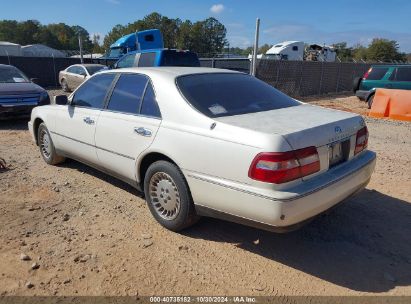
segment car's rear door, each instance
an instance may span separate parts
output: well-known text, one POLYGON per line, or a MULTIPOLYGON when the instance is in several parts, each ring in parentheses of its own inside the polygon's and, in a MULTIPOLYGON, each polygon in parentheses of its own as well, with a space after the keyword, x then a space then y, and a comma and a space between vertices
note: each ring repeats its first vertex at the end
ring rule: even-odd
POLYGON ((391 82, 391 88, 396 89, 411 90, 411 66, 398 66, 392 74, 390 78, 391 82))
POLYGON ((79 88, 72 97, 70 105, 56 107, 56 125, 53 137, 56 148, 62 152, 80 160, 94 164, 97 163, 97 157, 95 149, 95 142, 94 138, 96 125, 102 108, 103 108, 107 94, 116 75, 110 73, 97 75, 93 77, 79 88))
POLYGON ((97 125, 95 138, 98 158, 101 166, 113 173, 125 179, 132 181, 136 179, 136 158, 151 145, 155 137, 161 122, 161 115, 155 97, 154 91, 151 82, 147 76, 139 74, 132 74, 124 73, 118 78, 105 109, 101 113, 97 125))

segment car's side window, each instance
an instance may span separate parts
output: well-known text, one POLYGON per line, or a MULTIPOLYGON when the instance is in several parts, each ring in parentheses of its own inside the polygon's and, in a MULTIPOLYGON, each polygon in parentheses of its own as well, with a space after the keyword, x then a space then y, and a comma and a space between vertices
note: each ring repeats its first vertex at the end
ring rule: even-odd
POLYGON ((155 97, 154 90, 150 82, 147 85, 146 91, 144 96, 143 101, 141 108, 141 114, 147 116, 155 117, 157 118, 161 118, 161 113, 160 111, 155 97))
POLYGON ((129 54, 131 55, 127 55, 118 62, 117 67, 118 68, 123 68, 130 67, 134 66, 134 62, 136 55, 137 54, 129 54))
POLYGON ((144 91, 148 81, 147 77, 142 75, 134 74, 122 74, 116 84, 107 107, 108 110, 121 112, 133 114, 138 114, 140 109, 141 101, 143 97, 144 91))
POLYGON ((156 54, 155 52, 150 52, 148 53, 142 53, 139 60, 138 65, 138 67, 153 67, 155 62, 156 54))
POLYGON ((398 67, 397 70, 396 80, 399 81, 411 81, 411 67, 398 67))
POLYGON ((79 66, 76 68, 78 69, 77 72, 78 74, 83 76, 86 75, 87 75, 86 71, 83 67, 79 66))
POLYGON ((77 68, 76 66, 71 66, 73 67, 69 67, 67 70, 67 72, 77 74, 76 72, 77 68))
POLYGON ((105 98, 108 91, 115 77, 115 74, 101 74, 95 76, 91 78, 82 85, 75 93, 71 103, 72 105, 100 109, 103 107, 105 98))

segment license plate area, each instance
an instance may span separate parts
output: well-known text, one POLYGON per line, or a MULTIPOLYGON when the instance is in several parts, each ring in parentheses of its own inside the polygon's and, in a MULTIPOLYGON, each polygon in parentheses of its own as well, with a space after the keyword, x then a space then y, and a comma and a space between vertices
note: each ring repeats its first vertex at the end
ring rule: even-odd
POLYGON ((329 159, 329 168, 331 168, 340 164, 348 160, 350 147, 350 139, 346 139, 341 141, 335 142, 329 145, 328 149, 329 159))

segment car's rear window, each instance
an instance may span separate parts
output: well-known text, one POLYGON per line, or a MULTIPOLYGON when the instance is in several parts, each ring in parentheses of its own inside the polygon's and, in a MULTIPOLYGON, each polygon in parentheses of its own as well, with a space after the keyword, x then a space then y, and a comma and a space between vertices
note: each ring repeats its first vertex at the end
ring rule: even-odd
POLYGON ((162 57, 161 66, 172 66, 199 67, 200 63, 198 58, 196 54, 192 52, 174 51, 164 51, 162 57))
POLYGON ((371 71, 370 71, 368 75, 367 80, 381 80, 384 76, 388 70, 390 68, 386 67, 373 67, 371 71))
POLYGON ((181 76, 177 78, 177 85, 183 95, 192 106, 205 115, 209 117, 217 117, 237 115, 278 109, 300 105, 300 103, 260 80, 247 74, 227 73, 208 73, 206 74, 196 74, 181 76))

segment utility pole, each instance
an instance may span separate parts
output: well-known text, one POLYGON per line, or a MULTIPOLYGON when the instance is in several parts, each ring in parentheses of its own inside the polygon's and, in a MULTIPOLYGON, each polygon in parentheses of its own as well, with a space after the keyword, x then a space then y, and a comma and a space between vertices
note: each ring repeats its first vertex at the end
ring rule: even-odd
POLYGON ((85 63, 84 62, 83 57, 83 49, 81 35, 79 31, 78 35, 79 47, 80 52, 80 56, 81 64, 85 63))
POLYGON ((256 20, 256 24, 255 39, 254 46, 251 69, 251 73, 254 77, 256 75, 257 59, 258 46, 259 36, 259 32, 260 20, 258 17, 256 20))

